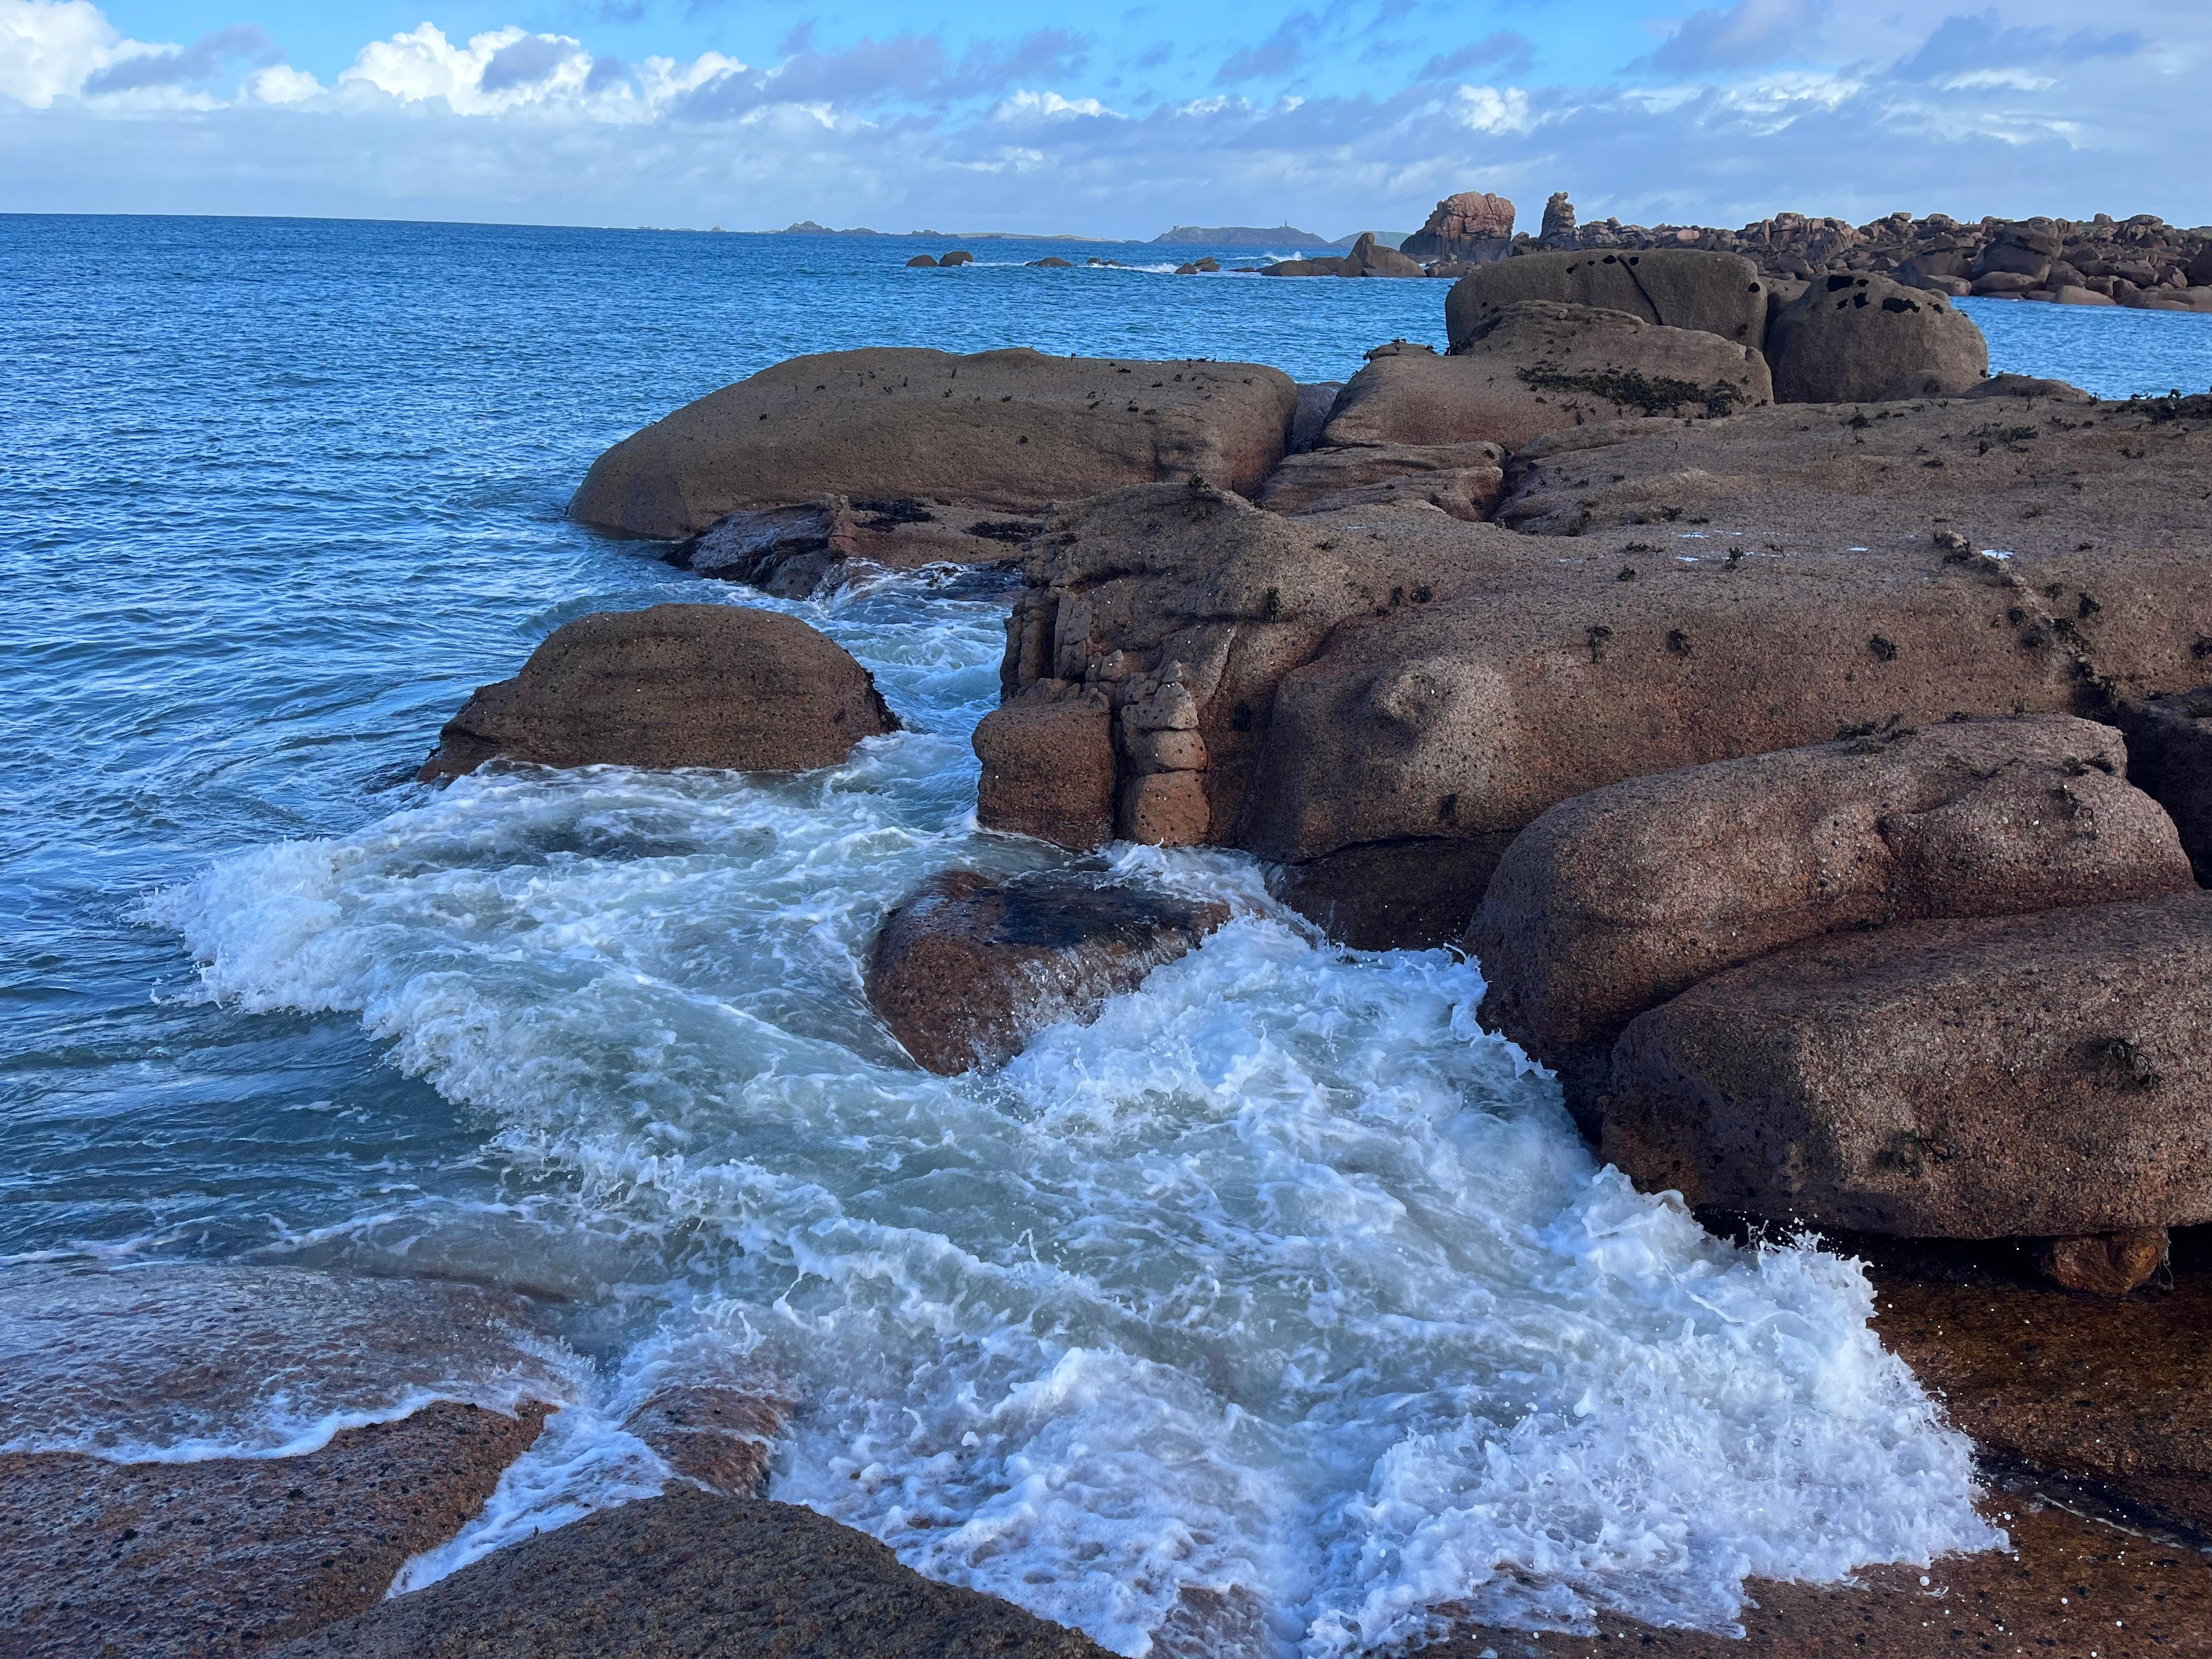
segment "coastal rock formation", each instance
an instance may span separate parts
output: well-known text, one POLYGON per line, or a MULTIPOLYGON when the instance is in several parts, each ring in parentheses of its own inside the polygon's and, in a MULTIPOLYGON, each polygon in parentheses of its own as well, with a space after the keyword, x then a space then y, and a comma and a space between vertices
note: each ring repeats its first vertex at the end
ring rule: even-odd
POLYGON ((1415 260, 1440 260, 1474 264, 1504 258, 1510 246, 1516 213, 1514 204, 1504 197, 1483 191, 1464 191, 1440 200, 1421 229, 1406 240, 1400 252, 1415 260))
POLYGON ((2130 779, 2159 801, 2178 824, 2181 842, 2201 885, 2212 886, 2212 687, 2187 693, 2122 702, 2115 713, 2130 745, 2130 779))
POLYGON ((678 1476, 727 1498, 753 1498, 764 1493, 774 1441, 788 1420, 794 1403, 768 1389, 697 1382, 672 1385, 657 1390, 624 1419, 623 1427, 656 1451, 678 1476))
POLYGON ((901 1565, 884 1544, 803 1507, 682 1491, 604 1511, 497 1552, 436 1583, 278 1650, 271 1659, 660 1659, 661 1656, 744 1655, 765 1659, 939 1659, 956 1653, 998 1659, 1107 1659, 1088 1638, 983 1594, 930 1581, 901 1565))
POLYGON ((1577 214, 1567 192, 1556 191, 1548 196, 1540 225, 1539 241, 1547 248, 1570 247, 1575 245, 1577 237, 1577 214))
POLYGON ((1765 337, 1767 301, 1765 285, 1756 266, 1739 257, 1688 249, 1622 254, 1543 253, 1518 257, 1485 267, 1455 282, 1445 298, 1447 334, 1453 352, 1458 351, 1502 310, 1528 301, 1565 304, 1627 313, 1649 324, 1708 333, 1756 351, 1765 337))
POLYGON ((1579 1121, 1594 1130, 1590 1099, 1606 1085, 1613 1041, 1630 1019, 1693 985, 1778 948, 1826 933, 1921 919, 2000 915, 2142 898, 2193 885, 2171 820, 2149 797, 2126 783, 2128 750, 2112 727, 2055 715, 1942 723, 1632 780, 1567 799, 1540 815, 1506 850, 1466 937, 1488 983, 1480 1018, 1561 1074, 1579 1121))
POLYGON ((971 264, 974 257, 971 252, 964 249, 955 249, 939 257, 939 263, 940 266, 949 268, 971 264))
MULTIPOLYGON (((980 722, 972 740, 982 768, 978 787, 978 819, 988 827, 1033 836, 1075 850, 1089 850, 1113 838, 1116 827, 1117 770, 1112 711, 1103 691, 1070 682, 1040 678, 1033 672, 1029 679, 1005 687, 1006 701, 980 722)), ((1011 652, 1039 645, 1034 627, 1030 640, 1010 645, 1011 652)), ((1019 605, 1009 623, 1010 635, 1024 621, 1019 605)))
POLYGON ((425 782, 461 775, 495 757, 559 768, 612 763, 647 768, 709 767, 786 772, 835 764, 862 738, 898 729, 867 672, 841 647, 793 617, 732 605, 671 604, 637 611, 595 613, 561 626, 534 651, 515 678, 480 688, 441 732, 439 746, 417 775, 425 782))
POLYGON ((1049 1024, 1093 1019, 1107 997, 1134 989, 1152 969, 1188 952, 1228 918, 1227 908, 1126 887, 1093 885, 1066 878, 1021 880, 998 885, 976 872, 960 871, 936 877, 887 915, 874 945, 866 978, 868 1000, 910 1054, 927 1070, 948 1075, 1003 1064, 1049 1024))
POLYGON ((1432 445, 1380 444, 1322 449, 1286 459, 1261 491, 1257 502, 1270 510, 1285 514, 1332 505, 1362 505, 1368 499, 1346 500, 1346 494, 1401 480, 1448 483, 1458 498, 1480 509, 1455 514, 1474 520, 1486 517, 1504 492, 1503 451, 1494 443, 1432 445))
POLYGON ((920 254, 909 258, 906 263, 907 268, 938 268, 939 263, 934 257, 925 254, 920 254))
POLYGON ((0 1455, 0 1646, 13 1658, 233 1659, 373 1606, 409 1556, 447 1540, 483 1507, 504 1470, 535 1441, 549 1407, 529 1398, 562 1399, 562 1381, 531 1350, 534 1336, 520 1304, 475 1287, 267 1267, 173 1264, 121 1269, 20 1263, 0 1271, 0 1417, 18 1444, 82 1446, 85 1450, 22 1450, 0 1455), (270 1434, 269 1392, 278 1378, 299 1418, 391 1410, 413 1392, 447 1393, 477 1376, 514 1412, 441 1400, 395 1419, 343 1430, 318 1449, 294 1456, 217 1456, 187 1462, 112 1462, 115 1455, 203 1438, 252 1450, 270 1434))
POLYGON ((1487 441, 1514 449, 1553 429, 1640 416, 1712 417, 1772 400, 1767 367, 1757 351, 1704 332, 1654 325, 1622 313, 1562 303, 1530 302, 1493 309, 1458 340, 1449 357, 1401 344, 1377 349, 1340 395, 1322 436, 1328 446, 1389 444, 1436 446, 1487 441))
POLYGON ((778 598, 803 598, 848 584, 878 570, 913 570, 941 564, 961 565, 981 575, 993 564, 1011 563, 1012 544, 1036 533, 1041 526, 1034 519, 980 515, 977 511, 927 506, 910 498, 855 501, 831 495, 816 502, 789 507, 743 509, 724 515, 702 533, 678 543, 666 555, 670 562, 699 574, 754 586, 778 598))
POLYGON ((963 356, 920 349, 882 348, 795 357, 690 404, 614 447, 594 463, 569 507, 577 520, 611 530, 672 539, 696 533, 740 508, 796 507, 837 495, 1017 514, 1134 483, 1202 477, 1231 489, 1254 490, 1281 457, 1297 400, 1293 382, 1277 370, 1250 364, 1051 357, 1024 348, 963 356))
POLYGON ((1913 290, 1878 275, 1836 274, 1818 282, 1774 319, 1765 343, 1778 403, 1831 403, 1905 399, 1962 393, 1979 384, 1988 371, 1988 344, 1978 329, 1946 299, 1930 292, 1913 290))
POLYGON ((1328 256, 1317 256, 1313 258, 1279 260, 1261 267, 1261 274, 1276 276, 1336 276, 1345 275, 1345 259, 1328 256))
POLYGON ((1338 276, 1348 277, 1424 277, 1427 273, 1419 262, 1399 251, 1377 242, 1373 233, 1362 233, 1339 265, 1338 276))
POLYGON ((1620 1038, 1604 1118, 1603 1154, 1644 1188, 1678 1189, 1690 1203, 1791 1223, 1923 1237, 2078 1235, 2212 1221, 2212 893, 2194 890, 2149 900, 1974 920, 1902 923, 1871 934, 1832 934, 1709 980, 1632 1022, 1620 1038))
POLYGON ((1342 392, 1342 382, 1301 383, 1297 387, 1297 405, 1286 453, 1289 457, 1304 454, 1316 447, 1337 396, 1342 392))

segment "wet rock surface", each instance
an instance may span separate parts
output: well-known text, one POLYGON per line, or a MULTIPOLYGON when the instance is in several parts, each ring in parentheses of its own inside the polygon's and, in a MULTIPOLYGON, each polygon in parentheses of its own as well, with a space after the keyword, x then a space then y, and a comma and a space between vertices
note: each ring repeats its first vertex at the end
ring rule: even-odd
POLYGON ((1677 1189, 1693 1205, 1792 1223, 1924 1237, 2060 1237, 2212 1221, 2212 894, 2194 890, 2162 898, 1979 920, 1899 924, 1871 934, 1832 934, 1707 981, 1630 1023, 1615 1046, 1611 1091, 1603 1103, 1603 1154, 1648 1190, 1677 1189))
POLYGON ((794 617, 767 611, 720 605, 665 605, 641 611, 596 613, 562 626, 533 652, 517 678, 480 689, 441 733, 440 745, 418 775, 425 781, 460 775, 494 757, 560 767, 612 763, 648 768, 708 767, 787 772, 835 764, 863 738, 898 729, 867 672, 840 647, 794 617))
POLYGON ((763 1494, 775 1440, 789 1419, 794 1403, 768 1390, 707 1382, 674 1384, 657 1390, 624 1419, 623 1426, 662 1456, 677 1475, 726 1497, 747 1498, 763 1494))
POLYGON ((743 509, 723 516, 703 532, 678 544, 668 555, 670 562, 701 575, 748 584, 781 598, 806 598, 886 571, 911 571, 933 565, 1012 568, 1017 544, 1040 528, 1036 521, 955 503, 923 504, 909 498, 854 501, 835 495, 816 502, 784 507, 743 509))
POLYGON ((1279 371, 1254 364, 1052 357, 1022 348, 963 356, 920 349, 877 348, 793 358, 687 405, 616 446, 594 463, 569 507, 573 518, 613 531, 672 538, 696 534, 738 509, 805 505, 834 495, 1021 513, 1130 483, 1199 476, 1231 489, 1255 489, 1282 455, 1297 397, 1292 382, 1279 371))
POLYGON ((25 1659, 158 1659, 249 1654, 374 1605, 408 1557, 450 1539, 488 1500, 502 1471, 536 1439, 546 1408, 529 1406, 519 1416, 439 1402, 397 1422, 343 1431, 321 1450, 294 1458, 117 1464, 68 1454, 0 1454, 0 1622, 7 1652, 25 1659))
POLYGON ((980 721, 971 741, 982 766, 978 787, 978 819, 988 827, 1036 837, 1076 851, 1101 846, 1116 834, 1117 771, 1112 714, 1105 696, 1067 682, 1034 682, 980 721))
POLYGON ((1626 313, 1572 304, 1528 301, 1492 310, 1455 338, 1451 356, 1440 357, 1425 349, 1381 347, 1340 395, 1322 436, 1327 445, 1496 443, 1511 449, 1553 430, 1636 417, 1711 418, 1771 401, 1770 373, 1757 350, 1703 332, 1650 324, 1626 313))
POLYGON ((955 872, 936 878, 886 915, 866 975, 868 1000, 918 1064, 945 1075, 1004 1063, 1043 1027, 1061 1020, 1090 1020, 1109 996, 1135 988, 1152 969, 1186 953, 1228 918, 1227 907, 1124 887, 1093 885, 1066 878, 1034 878, 998 885, 974 872, 955 872))
POLYGON ((1606 1086, 1613 1040, 1629 1019, 1702 980, 1784 945, 1832 931, 1933 917, 2008 914, 2144 897, 2193 885, 2172 823, 2157 803, 2127 782, 2128 750, 2114 728, 2064 715, 1945 723, 1628 781, 1563 801, 1536 819, 1506 851, 1466 939, 1488 982, 1480 1018, 1563 1075, 1572 1106, 1606 1086))
MULTIPOLYGON (((2199 1229, 2175 1235, 2172 1261, 2142 1288, 2123 1298, 2077 1293, 2042 1280, 2034 1264, 2036 1248, 2024 1243, 1964 1246, 1846 1237, 1838 1246, 1864 1256, 1876 1293, 1875 1329, 1940 1400, 1949 1419, 2000 1462, 2076 1479, 2122 1519, 2179 1527, 2212 1544, 2212 1239, 2199 1229)), ((2212 1651, 2212 1628, 2199 1637, 2212 1651)))
POLYGON ((605 1511, 494 1554, 428 1588, 277 1650, 286 1659, 938 1659, 955 1653, 1009 1659, 1099 1659, 1104 1651, 1086 1638, 990 1596, 932 1582, 902 1566, 883 1544, 801 1507, 685 1492, 605 1511))
POLYGON ((1434 1659, 1604 1659, 1627 1653, 1665 1659, 1943 1659, 1963 1654, 2100 1656, 2098 1659, 2168 1659, 2212 1645, 2212 1562, 2185 1544, 2133 1533, 2021 1498, 1997 1497, 1984 1512, 2012 1537, 2014 1550, 1945 1559, 1929 1565, 1879 1566, 1863 1570, 1855 1586, 1826 1587, 1750 1580, 1741 1638, 1602 1619, 1595 1637, 1465 1627, 1420 1652, 1434 1659))

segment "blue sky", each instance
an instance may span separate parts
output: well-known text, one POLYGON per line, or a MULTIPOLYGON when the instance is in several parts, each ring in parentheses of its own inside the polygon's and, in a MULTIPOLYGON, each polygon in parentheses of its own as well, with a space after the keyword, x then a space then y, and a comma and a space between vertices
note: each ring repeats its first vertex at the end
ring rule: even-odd
POLYGON ((1500 190, 1533 222, 1551 189, 1569 189, 1586 217, 1735 224, 1784 208, 1863 219, 1900 207, 1972 215, 2154 211, 2185 225, 2212 219, 2212 172, 2201 162, 2202 90, 2212 69, 2212 4, 2195 0, 1853 5, 1846 0, 1519 0, 1098 4, 813 4, 798 0, 0 0, 0 210, 277 212, 553 222, 773 227, 801 216, 881 228, 1028 228, 1147 236, 1175 222, 1407 228, 1451 190, 1500 190))

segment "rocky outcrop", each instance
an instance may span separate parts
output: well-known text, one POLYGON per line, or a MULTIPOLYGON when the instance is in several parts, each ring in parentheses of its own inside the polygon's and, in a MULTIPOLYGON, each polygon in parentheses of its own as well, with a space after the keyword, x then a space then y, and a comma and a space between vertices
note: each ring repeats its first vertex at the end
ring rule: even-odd
POLYGON ((1346 277, 1424 277, 1427 274, 1421 264, 1397 250, 1377 242, 1373 233, 1362 233, 1339 265, 1338 275, 1346 277))
POLYGON ((1301 455, 1316 447, 1336 397, 1341 392, 1343 382, 1300 383, 1297 388, 1297 403, 1287 452, 1288 456, 1301 455))
POLYGON ((1988 373, 1988 344, 1978 327, 1945 298, 1874 275, 1836 274, 1818 282, 1774 319, 1765 343, 1778 403, 1831 403, 1899 400, 1961 393, 1977 386, 1988 373))
POLYGON ((937 877, 887 915, 873 947, 866 977, 868 1000, 908 1053, 927 1069, 944 1074, 1001 1065, 1048 1024, 1093 1019, 1107 997, 1134 989, 1152 969, 1188 952, 1229 917, 1226 908, 1125 887, 1094 885, 1067 878, 1033 878, 995 885, 983 875, 963 871, 937 877))
POLYGON ((774 1442, 789 1419, 794 1403, 771 1390, 712 1382, 675 1383, 656 1390, 623 1420, 623 1427, 659 1454, 677 1476, 725 1497, 748 1498, 764 1494, 774 1442))
POLYGON ((1281 457, 1297 397, 1292 382, 1278 371, 1252 364, 1050 357, 1024 348, 961 356, 921 349, 881 348, 793 358, 689 404, 611 448, 594 463, 569 508, 578 520, 611 530, 672 538, 694 534, 738 509, 801 506, 831 496, 950 505, 972 512, 1021 513, 1131 483, 1200 477, 1227 488, 1254 490, 1281 457))
POLYGON ((1756 352, 1761 344, 1766 324, 1766 287, 1757 268, 1739 257, 1690 249, 1623 254, 1534 253, 1485 267, 1457 281, 1446 296, 1446 325, 1451 349, 1456 353, 1502 310, 1530 301, 1571 305, 1626 313, 1650 325, 1708 333, 1756 352))
POLYGON ((1611 1092, 1604 1105, 1603 1154, 1645 1188, 1678 1189, 1692 1204, 1787 1222, 1922 1237, 2080 1235, 2212 1221, 2212 894, 2194 890, 2156 899, 1978 920, 1902 923, 1870 934, 1831 935, 1709 980, 1629 1024, 1615 1049, 1611 1092))
POLYGON ((1579 1122, 1595 1131, 1594 1097, 1606 1088, 1613 1041, 1632 1018, 1695 984, 1775 950, 1826 933, 1929 918, 2002 915, 2140 898, 2191 889, 2191 875, 2170 819, 2152 799, 2125 782, 2128 752, 2113 728, 2063 715, 1944 723, 1631 780, 1565 800, 1540 815, 1505 851, 1466 939, 1488 982, 1480 1018, 1562 1076, 1579 1122))
POLYGON ((1376 445, 1322 449, 1289 458, 1270 477, 1258 496, 1259 505, 1280 514, 1367 503, 1375 487, 1404 481, 1442 485, 1449 490, 1452 504, 1465 506, 1454 515, 1480 520, 1493 509, 1504 489, 1503 453, 1496 444, 1474 443, 1452 445, 1376 445))
POLYGON ((796 618, 778 612, 720 605, 664 605, 641 611, 596 613, 562 625, 534 651, 515 678, 481 688, 441 732, 439 746, 417 775, 423 782, 459 776, 495 757, 556 767, 617 764, 645 768, 711 767, 788 772, 835 764, 863 738, 898 729, 867 672, 840 647, 796 618))
POLYGON ((971 251, 962 249, 954 249, 941 256, 939 260, 940 266, 950 268, 971 264, 974 258, 971 251))
MULTIPOLYGON (((1373 843, 1486 842, 1493 846, 1566 797, 1646 774, 1966 715, 2075 712, 2198 683, 2197 616, 2212 616, 2212 573, 2200 556, 2156 544, 2084 550, 2063 521, 2007 561, 1930 543, 1839 549, 1837 526, 1784 556, 1723 557, 1726 542, 1547 542, 1426 510, 1268 513, 1220 491, 1156 487, 1107 495, 1058 517, 1030 548, 1009 631, 1003 708, 976 734, 988 763, 995 727, 1057 707, 1113 746, 1117 828, 1147 825, 1151 840, 1229 844, 1300 866, 1373 843)), ((1636 450, 1607 428, 1595 452, 1557 452, 1544 465, 1595 471, 1636 450)), ((2187 504, 2106 499, 2120 517, 2182 526, 2187 504)), ((1092 820, 1101 764, 1080 767, 1092 820)), ((1698 429, 1651 421, 1668 443, 1698 429)), ((2087 490, 2066 514, 2100 510, 2087 490)))
MULTIPOLYGON (((1753 568, 1859 547, 1874 555, 1914 555, 1935 536, 1962 560, 1990 550, 2028 583, 2021 609, 2058 641, 2085 621, 2108 626, 2108 596, 2089 583, 2060 600, 2024 574, 2035 560, 2158 551, 2193 562, 2207 547, 2198 477, 2212 448, 2212 399, 2085 406, 2022 389, 2023 394, 1832 410, 1783 404, 1687 428, 1660 421, 1552 434, 1515 454, 1498 521, 1525 532, 1595 539, 1643 568, 1654 558, 1737 559, 1753 568)), ((2203 681, 2203 674, 2159 689, 2182 690, 2203 681)))
POLYGON ((1547 248, 1565 248, 1574 246, 1577 234, 1577 213, 1568 195, 1565 191, 1554 191, 1548 198, 1540 220, 1539 241, 1547 248))
POLYGON ((1261 267, 1261 274, 1273 276, 1338 276, 1346 274, 1344 259, 1334 257, 1316 257, 1275 261, 1261 267))
POLYGON ((1421 229, 1406 240, 1400 252, 1414 260, 1442 260, 1470 264, 1486 263, 1504 257, 1510 249, 1516 212, 1514 203, 1500 195, 1466 191, 1440 200, 1421 229))
POLYGON ((1457 342, 1449 357, 1402 344, 1377 349, 1340 396, 1322 435, 1328 446, 1495 443, 1512 449, 1556 429, 1642 417, 1711 418, 1771 400, 1767 368, 1757 351, 1703 332, 1653 325, 1627 314, 1577 305, 1531 302, 1496 309, 1457 342))
POLYGON ((911 257, 906 263, 907 268, 939 268, 939 263, 936 258, 925 254, 911 257))
POLYGON ((80 1444, 107 1454, 25 1449, 0 1455, 0 1646, 14 1659, 74 1659, 103 1654, 140 1659, 234 1659, 374 1606, 409 1556, 446 1541, 483 1507, 504 1470, 536 1440, 548 1407, 528 1402, 532 1391, 559 1399, 558 1380, 528 1350, 529 1324, 519 1304, 471 1286, 346 1277, 288 1268, 165 1264, 115 1271, 19 1263, 0 1272, 0 1418, 19 1445, 80 1444), (302 1416, 390 1411, 412 1392, 447 1393, 472 1376, 495 1382, 513 1413, 442 1399, 397 1419, 349 1429, 301 1455, 118 1462, 114 1454, 204 1437, 251 1446, 264 1434, 270 1378, 289 1379, 290 1409, 302 1416))
POLYGON ((275 1659, 654 1659, 740 1654, 759 1659, 936 1659, 957 1653, 1000 1659, 1104 1659, 1104 1651, 1082 1636, 983 1594, 930 1581, 901 1565, 884 1545, 805 1508, 685 1491, 601 1512, 500 1551, 434 1584, 278 1651, 275 1659))
POLYGON ((2121 702, 2115 714, 2130 744, 2130 778, 2160 802, 2177 823, 2181 842, 2200 884, 2212 887, 2212 687, 2186 693, 2121 702))
POLYGON ((705 576, 744 583, 781 598, 805 598, 890 570, 912 571, 936 565, 962 565, 975 579, 988 579, 993 566, 1012 566, 1014 546, 1042 527, 1036 520, 939 505, 933 507, 910 499, 855 501, 835 495, 798 507, 744 509, 725 515, 703 532, 678 544, 668 554, 669 562, 705 576))
MULTIPOLYGON (((988 827, 1046 840, 1074 851, 1101 846, 1116 834, 1117 775, 1113 713, 1103 690, 1076 682, 1041 678, 1034 672, 1006 690, 1007 700, 980 722, 971 739, 982 767, 978 788, 978 819, 988 827)), ((1030 638, 1012 640, 1009 652, 1034 651, 1041 643, 1032 625, 1030 638)), ((1018 603, 1008 626, 1017 633, 1024 621, 1018 603)))

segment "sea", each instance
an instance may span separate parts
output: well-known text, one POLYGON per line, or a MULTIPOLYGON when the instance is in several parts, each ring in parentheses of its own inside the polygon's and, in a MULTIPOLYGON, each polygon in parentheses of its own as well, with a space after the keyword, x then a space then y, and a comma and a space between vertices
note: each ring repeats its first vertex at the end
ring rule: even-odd
MULTIPOLYGON (((667 1468, 623 1425, 638 1402, 673 1384, 754 1387, 793 1402, 769 1491, 878 1536, 921 1573, 1004 1596, 1133 1656, 1208 1590, 1259 1609, 1264 1652, 1334 1656, 1423 1638, 1455 1615, 1532 1628, 1585 1628, 1599 1611, 1731 1630, 1749 1577, 1837 1582, 1860 1566, 2001 1543, 1977 1511, 1970 1449, 1870 1330, 1862 1268, 1808 1238, 1737 1247, 1601 1164, 1572 1132, 1552 1080, 1475 1020, 1482 967, 1448 951, 1348 952, 1279 907, 1243 855, 1115 847, 1083 859, 976 827, 971 729, 996 701, 1005 596, 920 574, 799 603, 695 578, 563 514, 595 454, 682 403, 791 355, 876 344, 1259 361, 1308 381, 1346 379, 1382 341, 1443 341, 1443 283, 1171 276, 1188 246, 979 240, 965 269, 906 270, 951 240, 249 219, 0 216, 0 1273, 218 1262, 455 1281, 524 1298, 530 1333, 399 1364, 299 1364, 185 1401, 58 1384, 0 1391, 0 1449, 75 1448, 118 1459, 275 1455, 443 1396, 511 1405, 520 1386, 562 1407, 477 1521, 400 1575, 403 1594, 531 1532, 660 1490, 667 1468), (572 617, 672 600, 780 608, 824 630, 867 664, 905 728, 805 775, 502 770, 432 790, 411 781, 444 719, 572 617), (1066 866, 1227 901, 1236 919, 1087 1024, 1054 1026, 1003 1071, 945 1080, 915 1068, 865 1006, 860 965, 884 911, 933 872, 1066 866)), ((2152 396, 2212 385, 2212 317, 1966 301, 2002 368, 2152 396)))

